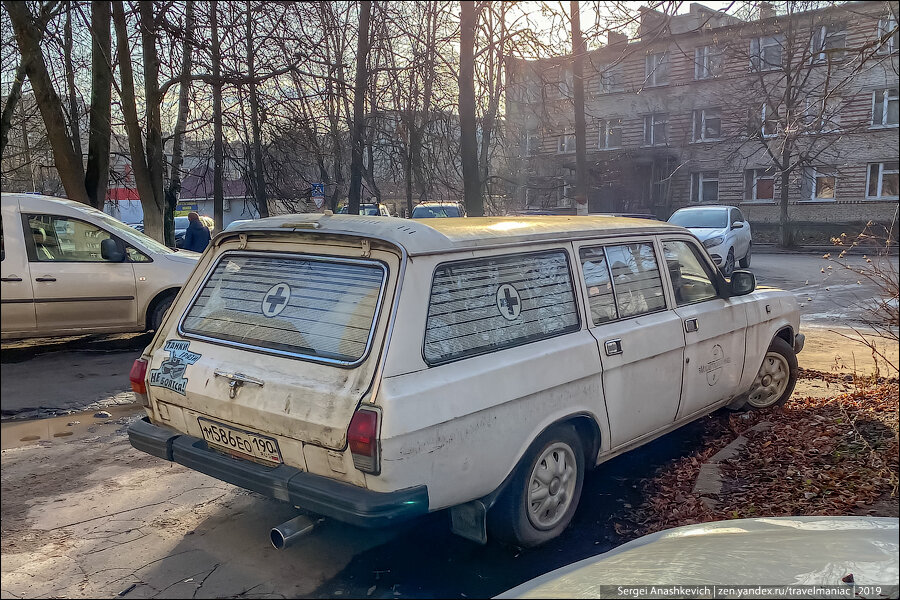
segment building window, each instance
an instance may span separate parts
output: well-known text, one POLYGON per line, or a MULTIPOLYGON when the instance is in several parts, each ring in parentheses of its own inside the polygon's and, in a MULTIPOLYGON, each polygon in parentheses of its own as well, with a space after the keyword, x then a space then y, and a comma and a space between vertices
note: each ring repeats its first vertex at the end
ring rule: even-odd
POLYGON ((834 169, 826 167, 806 168, 806 173, 810 194, 808 199, 812 201, 831 201, 836 199, 836 186, 837 178, 834 169))
POLYGON ((867 198, 874 199, 897 199, 900 188, 900 163, 893 161, 894 162, 872 163, 868 164, 867 198))
POLYGON ((605 94, 624 91, 624 86, 621 65, 610 65, 600 70, 600 89, 601 93, 605 94))
POLYGON ((811 62, 824 62, 828 60, 839 61, 844 58, 846 49, 846 28, 844 24, 839 24, 835 23, 816 27, 813 32, 810 51, 811 57, 811 62))
POLYGON ((557 199, 556 208, 571 208, 575 191, 573 185, 563 180, 559 182, 559 186, 557 188, 557 199))
POLYGON ((659 86, 668 84, 668 52, 661 52, 663 53, 650 54, 645 57, 645 77, 646 85, 651 86, 659 86))
POLYGON ((660 113, 649 114, 644 116, 644 145, 665 145, 667 142, 667 115, 660 113))
POLYGON ((779 125, 777 109, 766 103, 764 103, 761 108, 761 133, 763 137, 773 137, 778 135, 779 125))
POLYGON ((827 98, 807 98, 805 107, 804 124, 807 133, 826 133, 838 131, 840 128, 840 115, 841 97, 829 97, 827 98))
POLYGON ((720 139, 722 134, 721 121, 721 112, 719 108, 715 107, 693 111, 692 141, 707 141, 720 139))
POLYGON ((716 46, 706 46, 695 49, 695 72, 694 77, 698 80, 714 78, 722 75, 724 68, 724 59, 722 49, 716 46))
POLYGON ((691 202, 700 203, 718 203, 719 171, 705 171, 691 173, 691 202))
POLYGON ((750 169, 745 172, 745 200, 750 201, 770 202, 774 201, 775 181, 775 168, 769 168, 767 169, 750 169))
POLYGON ((575 134, 570 132, 571 133, 564 133, 558 137, 557 154, 571 153, 575 152, 575 144, 576 146, 575 134))
POLYGON ((879 20, 878 29, 878 37, 882 44, 878 51, 882 53, 890 53, 897 52, 900 47, 900 30, 898 27, 897 20, 892 16, 879 20))
POLYGON ((540 148, 540 138, 536 131, 528 130, 525 134, 525 156, 534 156, 540 148))
POLYGON ((613 149, 622 147, 622 119, 599 120, 599 132, 598 149, 613 149))
POLYGON ((751 42, 750 56, 751 60, 751 69, 759 71, 777 69, 781 67, 784 42, 782 35, 754 38, 751 42))
POLYGON ((898 88, 877 89, 873 94, 872 126, 892 126, 898 124, 898 109, 900 106, 898 99, 898 88))

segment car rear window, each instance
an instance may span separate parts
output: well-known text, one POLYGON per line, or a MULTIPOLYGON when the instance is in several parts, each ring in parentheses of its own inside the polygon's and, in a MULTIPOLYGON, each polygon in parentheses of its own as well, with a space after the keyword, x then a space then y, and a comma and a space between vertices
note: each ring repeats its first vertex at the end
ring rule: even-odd
POLYGON ((437 364, 507 348, 574 331, 580 328, 570 267, 566 251, 553 251, 502 256, 441 264, 436 270, 433 280, 425 333, 424 356, 428 364, 437 364))
POLYGON ((267 352, 322 362, 351 365, 361 362, 368 352, 388 270, 380 262, 316 257, 304 255, 278 255, 243 253, 224 253, 216 264, 186 313, 180 327, 182 335, 258 349, 267 352))

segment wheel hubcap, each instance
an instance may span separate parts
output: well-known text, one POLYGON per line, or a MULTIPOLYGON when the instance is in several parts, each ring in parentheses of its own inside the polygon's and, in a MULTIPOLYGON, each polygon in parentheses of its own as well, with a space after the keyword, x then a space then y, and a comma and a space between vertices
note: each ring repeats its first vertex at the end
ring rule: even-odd
POLYGON ((755 408, 765 408, 776 403, 784 393, 789 382, 790 368, 786 360, 782 355, 775 352, 768 352, 756 377, 747 402, 755 408))
POLYGON ((567 444, 556 442, 545 449, 536 463, 529 479, 528 499, 528 518, 532 525, 539 529, 550 529, 557 525, 564 516, 572 502, 576 480, 577 464, 572 450, 567 444))

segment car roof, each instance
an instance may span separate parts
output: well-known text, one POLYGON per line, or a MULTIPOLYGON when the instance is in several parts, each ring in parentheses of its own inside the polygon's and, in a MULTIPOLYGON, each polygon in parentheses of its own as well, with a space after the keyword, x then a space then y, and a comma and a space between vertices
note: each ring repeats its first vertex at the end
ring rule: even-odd
POLYGON ((455 201, 424 201, 417 204, 417 206, 456 206, 462 203, 455 201))
POLYGON ((94 208, 81 202, 68 199, 36 194, 20 193, 8 193, 4 192, 2 195, 3 202, 17 202, 21 210, 73 215, 80 213, 99 213, 106 217, 110 216, 94 208))
POLYGON ((674 212, 683 212, 696 210, 709 209, 737 209, 737 207, 729 205, 701 205, 697 206, 683 207, 674 212))
POLYGON ((586 216, 475 217, 460 219, 433 219, 415 220, 390 217, 369 218, 362 216, 312 213, 271 217, 241 224, 220 234, 216 239, 249 231, 313 230, 320 234, 342 234, 383 240, 406 250, 409 255, 418 255, 471 250, 485 247, 515 245, 535 242, 593 238, 603 235, 617 235, 685 232, 684 228, 662 222, 620 217, 586 216))

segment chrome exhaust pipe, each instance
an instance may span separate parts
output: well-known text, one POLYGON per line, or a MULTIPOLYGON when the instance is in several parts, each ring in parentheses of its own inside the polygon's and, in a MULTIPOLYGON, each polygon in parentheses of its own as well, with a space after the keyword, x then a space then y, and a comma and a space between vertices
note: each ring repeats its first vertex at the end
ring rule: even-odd
POLYGON ((275 549, 284 549, 294 544, 300 539, 313 531, 315 526, 323 520, 313 521, 308 516, 300 515, 271 529, 270 534, 270 539, 275 549))

